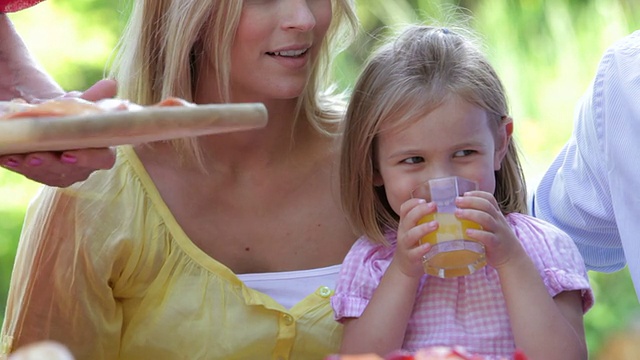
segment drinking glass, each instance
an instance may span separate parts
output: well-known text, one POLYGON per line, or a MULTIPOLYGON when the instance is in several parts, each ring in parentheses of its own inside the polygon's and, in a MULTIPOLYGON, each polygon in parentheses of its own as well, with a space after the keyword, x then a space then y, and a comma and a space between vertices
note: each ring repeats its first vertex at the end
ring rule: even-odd
POLYGON ((456 208, 455 203, 456 197, 463 195, 466 191, 477 190, 477 183, 471 180, 456 176, 432 179, 425 182, 412 191, 412 197, 435 202, 437 206, 437 212, 424 217, 418 222, 420 224, 436 220, 439 225, 437 230, 421 238, 420 244, 429 243, 433 247, 424 257, 423 262, 425 273, 442 278, 448 278, 467 275, 471 274, 486 265, 485 249, 483 244, 468 237, 465 233, 465 229, 481 229, 481 226, 474 222, 456 218, 454 212, 456 208))

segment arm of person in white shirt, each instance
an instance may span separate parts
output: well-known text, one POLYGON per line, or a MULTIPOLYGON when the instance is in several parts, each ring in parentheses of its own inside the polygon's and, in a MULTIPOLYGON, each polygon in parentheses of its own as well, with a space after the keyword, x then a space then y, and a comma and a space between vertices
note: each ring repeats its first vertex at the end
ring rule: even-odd
POLYGON ((611 45, 603 56, 592 84, 578 104, 572 136, 543 178, 535 194, 533 207, 535 216, 545 219, 568 233, 577 244, 589 270, 610 272, 622 269, 627 263, 638 295, 640 294, 640 220, 635 214, 640 214, 640 30, 611 45))

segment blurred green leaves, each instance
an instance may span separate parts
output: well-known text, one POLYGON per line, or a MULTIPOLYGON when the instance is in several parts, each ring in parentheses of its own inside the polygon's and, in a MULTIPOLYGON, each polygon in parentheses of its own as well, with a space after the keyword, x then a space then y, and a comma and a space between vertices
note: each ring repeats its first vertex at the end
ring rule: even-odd
POLYGON ((117 5, 118 1, 90 0, 49 0, 21 12, 10 14, 10 17, 29 48, 44 67, 60 84, 66 90, 84 90, 96 81, 104 77, 107 60, 111 55, 118 38, 120 29, 124 24, 125 19, 117 5))

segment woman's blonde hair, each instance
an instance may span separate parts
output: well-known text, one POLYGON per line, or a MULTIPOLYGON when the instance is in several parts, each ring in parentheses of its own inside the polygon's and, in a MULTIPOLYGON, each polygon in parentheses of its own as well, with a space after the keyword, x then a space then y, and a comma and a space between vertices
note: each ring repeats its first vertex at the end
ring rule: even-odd
MULTIPOLYGON (((399 219, 388 203, 383 187, 374 186, 374 172, 377 165, 375 151, 377 135, 384 131, 390 131, 410 124, 438 107, 447 96, 455 95, 486 110, 490 122, 495 129, 504 121, 509 120, 507 100, 503 86, 498 76, 482 52, 471 32, 462 28, 454 30, 448 28, 413 25, 407 27, 393 40, 380 47, 368 60, 354 88, 344 124, 341 162, 340 166, 341 196, 344 209, 356 231, 369 237, 373 241, 385 243, 384 233, 389 229, 397 229, 399 219)), ((501 169, 495 172, 496 182, 495 196, 503 213, 516 212, 526 213, 526 187, 516 145, 511 137, 501 169)))
MULTIPOLYGON (((207 53, 212 62, 211 66, 217 74, 215 86, 221 97, 220 102, 229 102, 229 76, 231 65, 230 54, 243 6, 243 0, 135 0, 129 20, 119 44, 119 50, 115 60, 111 76, 118 81, 120 96, 143 105, 150 105, 170 96, 179 97, 193 102, 195 88, 199 77, 198 58, 207 53)), ((303 94, 298 99, 298 118, 307 119, 322 134, 335 135, 336 123, 341 121, 344 111, 344 103, 340 94, 336 94, 329 81, 332 59, 342 50, 348 46, 356 34, 358 25, 353 0, 332 0, 333 18, 303 94)), ((176 146, 184 153, 199 158, 200 154, 197 144, 192 138, 176 141, 176 146)))

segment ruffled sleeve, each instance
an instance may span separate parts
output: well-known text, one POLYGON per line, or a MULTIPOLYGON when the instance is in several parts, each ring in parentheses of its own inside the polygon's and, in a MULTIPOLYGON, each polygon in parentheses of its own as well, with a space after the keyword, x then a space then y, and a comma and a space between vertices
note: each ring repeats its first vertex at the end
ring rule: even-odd
POLYGON ((331 299, 335 319, 339 321, 349 317, 359 317, 367 305, 392 259, 395 248, 395 235, 388 235, 387 240, 391 245, 374 244, 367 237, 362 237, 355 242, 345 259, 342 266, 335 293, 331 299))
POLYGON ((581 290, 584 312, 591 308, 594 302, 593 294, 584 262, 575 244, 567 234, 549 223, 533 217, 512 212, 507 218, 516 235, 521 241, 525 249, 536 266, 551 296, 555 296, 563 291, 581 290))

